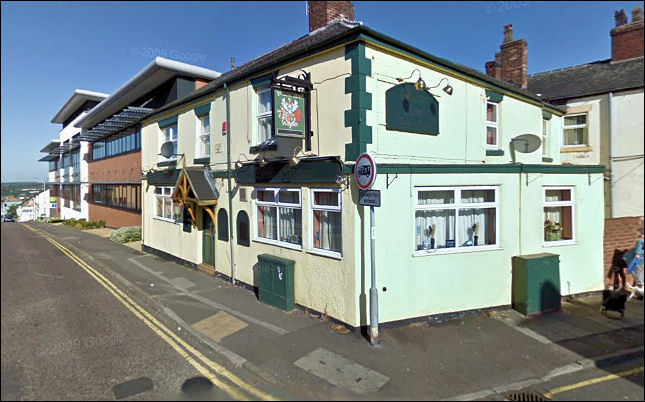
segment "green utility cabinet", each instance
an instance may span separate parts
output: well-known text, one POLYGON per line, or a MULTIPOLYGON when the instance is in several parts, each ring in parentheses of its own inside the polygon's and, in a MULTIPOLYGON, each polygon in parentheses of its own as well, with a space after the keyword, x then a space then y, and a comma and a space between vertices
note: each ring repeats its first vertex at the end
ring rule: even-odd
POLYGON ((294 276, 294 261, 273 256, 268 254, 258 255, 259 297, 260 301, 287 311, 294 309, 295 305, 294 276))
POLYGON ((512 307, 517 311, 525 315, 536 314, 560 310, 561 304, 559 263, 559 255, 548 253, 516 256, 512 257, 512 307))

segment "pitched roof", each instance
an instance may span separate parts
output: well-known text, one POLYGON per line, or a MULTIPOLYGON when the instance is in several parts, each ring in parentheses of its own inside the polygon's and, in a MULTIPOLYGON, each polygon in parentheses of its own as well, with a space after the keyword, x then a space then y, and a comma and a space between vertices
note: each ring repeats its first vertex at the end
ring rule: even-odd
MULTIPOLYGON (((277 65, 296 59, 316 50, 322 50, 346 39, 366 37, 372 38, 388 46, 403 50, 415 56, 426 59, 437 65, 463 74, 494 87, 514 93, 541 103, 545 102, 533 93, 516 86, 494 78, 472 68, 435 56, 371 29, 359 22, 345 20, 341 19, 301 37, 276 49, 258 57, 234 69, 223 74, 208 84, 185 97, 155 110, 150 117, 160 114, 180 105, 210 94, 227 84, 228 85, 238 81, 274 71, 277 65)), ((547 105, 553 109, 560 110, 557 106, 547 105)))
POLYGON ((623 90, 638 88, 644 86, 644 57, 611 63, 608 59, 577 66, 535 74, 528 77, 528 90, 541 95, 543 99, 553 101, 623 90))
POLYGON ((182 174, 186 175, 190 188, 195 196, 199 203, 217 200, 219 197, 219 193, 212 178, 210 169, 202 167, 187 167, 180 173, 175 186, 175 193, 179 191, 179 186, 182 174))

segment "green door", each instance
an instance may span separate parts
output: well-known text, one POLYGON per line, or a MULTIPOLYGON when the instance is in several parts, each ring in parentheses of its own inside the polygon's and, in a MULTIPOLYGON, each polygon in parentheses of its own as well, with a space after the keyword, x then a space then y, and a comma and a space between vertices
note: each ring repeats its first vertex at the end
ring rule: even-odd
POLYGON ((203 257, 203 263, 215 266, 215 226, 210 216, 207 212, 203 211, 203 223, 202 227, 203 235, 203 247, 202 251, 203 257))

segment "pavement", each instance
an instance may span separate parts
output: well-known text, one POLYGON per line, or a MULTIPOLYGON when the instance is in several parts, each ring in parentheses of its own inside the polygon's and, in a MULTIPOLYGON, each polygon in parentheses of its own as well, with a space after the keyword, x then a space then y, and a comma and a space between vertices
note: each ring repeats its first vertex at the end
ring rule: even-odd
POLYGON ((555 380, 589 368, 611 373, 610 363, 633 361, 643 366, 643 300, 632 299, 628 303, 624 318, 600 315, 600 294, 563 299, 562 311, 528 318, 509 308, 486 310, 483 314, 431 317, 415 323, 379 329, 379 345, 373 346, 359 333, 351 332, 321 316, 312 315, 298 309, 286 312, 259 302, 254 292, 173 262, 142 252, 138 249, 115 243, 99 235, 44 223, 29 223, 31 227, 45 231, 67 246, 93 267, 120 284, 133 297, 155 303, 156 312, 175 325, 178 331, 187 331, 222 358, 237 366, 248 370, 277 387, 287 389, 294 398, 313 399, 388 399, 459 400, 500 399, 508 391, 545 387, 555 380))

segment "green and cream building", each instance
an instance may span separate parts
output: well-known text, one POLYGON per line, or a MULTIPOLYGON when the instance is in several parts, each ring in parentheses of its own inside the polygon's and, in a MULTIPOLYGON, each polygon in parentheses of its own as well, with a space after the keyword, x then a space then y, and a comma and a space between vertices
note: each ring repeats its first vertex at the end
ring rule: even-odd
POLYGON ((599 290, 603 284, 603 167, 562 165, 559 155, 563 109, 546 103, 535 95, 471 69, 431 55, 372 30, 359 23, 337 20, 299 39, 224 74, 188 96, 158 110, 142 122, 143 205, 143 249, 211 270, 249 286, 258 287, 258 256, 269 255, 293 262, 295 303, 326 314, 353 327, 369 325, 370 253, 369 207, 358 205, 358 190, 352 172, 357 156, 367 151, 376 161, 378 174, 373 188, 381 191, 381 206, 376 208, 376 273, 381 323, 429 315, 507 305, 512 303, 512 257, 544 253, 558 254, 562 295, 599 290), (527 141, 510 141, 523 134, 548 137, 551 158, 543 158, 543 151, 526 149, 527 141), (292 117, 306 130, 278 130, 274 125, 297 100, 292 117), (162 157, 161 144, 172 142, 171 152, 162 157), (290 85, 301 92, 281 91, 290 85))

